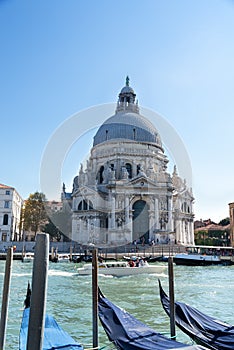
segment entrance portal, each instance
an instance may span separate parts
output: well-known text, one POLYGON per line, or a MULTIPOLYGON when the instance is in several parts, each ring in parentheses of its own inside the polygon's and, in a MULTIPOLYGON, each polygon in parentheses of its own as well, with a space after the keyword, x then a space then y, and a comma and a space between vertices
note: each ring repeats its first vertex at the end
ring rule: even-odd
POLYGON ((133 240, 134 240, 138 241, 139 239, 144 240, 144 242, 148 243, 149 237, 149 207, 148 205, 145 201, 141 200, 137 200, 133 205, 133 240))

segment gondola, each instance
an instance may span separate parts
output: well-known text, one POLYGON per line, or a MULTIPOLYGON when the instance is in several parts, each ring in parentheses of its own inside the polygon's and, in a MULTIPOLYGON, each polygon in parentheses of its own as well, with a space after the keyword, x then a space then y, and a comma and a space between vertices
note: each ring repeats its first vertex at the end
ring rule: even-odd
POLYGON ((109 339, 118 350, 164 350, 168 349, 172 350, 177 349, 190 350, 207 349, 198 345, 190 345, 172 340, 155 331, 124 310, 114 304, 105 297, 99 289, 99 299, 98 303, 99 317, 101 323, 109 339))
MULTIPOLYGON (((234 326, 227 324, 212 317, 206 315, 195 308, 188 305, 184 303, 179 302, 175 302, 175 322, 178 327, 185 333, 193 339, 197 344, 201 344, 212 350, 234 350, 234 326)), ((170 315, 170 301, 167 295, 164 291, 159 280, 160 297, 163 307, 169 317, 170 315)))
MULTIPOLYGON (((51 316, 46 314, 45 319, 44 335, 43 346, 43 350, 82 350, 85 348, 78 343, 66 332, 58 325, 55 319, 51 316)), ((19 343, 19 350, 27 350, 27 339, 29 319, 30 309, 30 298, 31 294, 30 285, 28 285, 27 295, 25 301, 25 307, 23 313, 22 321, 20 330, 19 343)))

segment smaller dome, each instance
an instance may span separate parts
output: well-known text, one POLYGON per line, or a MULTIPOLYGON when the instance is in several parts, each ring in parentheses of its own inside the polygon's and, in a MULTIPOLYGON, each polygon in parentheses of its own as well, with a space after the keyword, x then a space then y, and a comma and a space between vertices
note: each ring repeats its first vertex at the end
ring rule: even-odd
POLYGON ((120 94, 124 94, 129 93, 135 94, 134 90, 129 86, 124 86, 121 91, 120 94))

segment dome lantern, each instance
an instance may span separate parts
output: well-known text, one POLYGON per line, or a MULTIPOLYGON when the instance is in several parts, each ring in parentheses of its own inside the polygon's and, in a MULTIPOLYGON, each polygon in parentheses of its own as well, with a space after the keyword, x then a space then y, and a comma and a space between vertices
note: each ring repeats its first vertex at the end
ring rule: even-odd
POLYGON ((126 78, 126 83, 124 87, 121 90, 117 104, 116 113, 124 111, 131 111, 137 113, 139 113, 138 101, 136 104, 135 101, 136 95, 133 89, 129 86, 129 82, 130 80, 128 76, 126 78))

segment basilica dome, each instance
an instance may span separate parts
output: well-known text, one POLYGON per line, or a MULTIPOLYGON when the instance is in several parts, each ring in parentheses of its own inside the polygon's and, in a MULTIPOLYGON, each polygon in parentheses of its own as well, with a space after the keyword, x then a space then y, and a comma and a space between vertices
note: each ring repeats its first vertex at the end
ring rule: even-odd
POLYGON ((94 138, 93 146, 106 142, 117 140, 121 140, 137 142, 142 142, 146 143, 153 144, 158 147, 162 148, 161 138, 158 132, 152 123, 146 118, 139 113, 139 109, 138 104, 135 100, 136 95, 133 89, 128 85, 129 81, 127 77, 126 82, 126 86, 122 88, 119 97, 117 104, 116 113, 105 121, 100 127, 97 132, 94 138))

